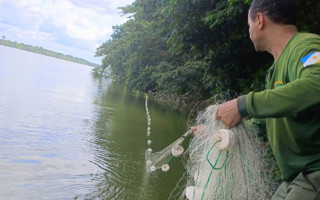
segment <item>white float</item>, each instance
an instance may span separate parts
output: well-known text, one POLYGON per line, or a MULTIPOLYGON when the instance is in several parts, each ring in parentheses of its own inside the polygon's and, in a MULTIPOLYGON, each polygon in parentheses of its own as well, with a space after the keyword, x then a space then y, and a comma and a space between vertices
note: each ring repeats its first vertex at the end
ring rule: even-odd
POLYGON ((219 129, 213 136, 213 144, 216 144, 215 147, 220 150, 229 150, 235 145, 236 141, 235 135, 233 131, 226 129, 219 129), (222 140, 219 142, 217 141, 222 140))
POLYGON ((175 145, 172 149, 172 154, 174 157, 178 157, 182 155, 184 151, 184 148, 180 145, 175 145))

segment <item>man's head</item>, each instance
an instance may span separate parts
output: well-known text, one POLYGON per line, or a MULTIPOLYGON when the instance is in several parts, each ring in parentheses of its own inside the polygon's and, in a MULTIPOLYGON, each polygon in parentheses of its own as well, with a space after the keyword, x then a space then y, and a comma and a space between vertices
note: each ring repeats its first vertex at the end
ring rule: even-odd
POLYGON ((280 26, 295 25, 296 21, 296 17, 295 4, 293 0, 253 0, 249 11, 248 18, 248 22, 249 28, 250 38, 254 44, 256 51, 265 51, 266 47, 265 38, 269 35, 265 35, 268 33, 263 32, 267 23, 271 24, 275 24, 280 26))
POLYGON ((255 20, 256 16, 258 13, 262 13, 270 19, 273 23, 287 25, 295 25, 296 23, 296 15, 295 4, 293 0, 253 0, 253 1, 251 5, 249 14, 252 20, 255 20))

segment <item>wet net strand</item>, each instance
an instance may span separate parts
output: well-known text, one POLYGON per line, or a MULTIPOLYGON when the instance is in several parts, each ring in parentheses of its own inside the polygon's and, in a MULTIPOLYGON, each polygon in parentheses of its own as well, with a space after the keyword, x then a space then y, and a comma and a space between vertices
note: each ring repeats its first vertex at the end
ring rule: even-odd
MULTIPOLYGON (((175 157, 183 156, 181 155, 184 153, 184 149, 181 145, 189 134, 190 132, 188 131, 180 137, 178 139, 162 150, 158 152, 152 153, 151 144, 152 143, 150 139, 147 141, 148 147, 148 148, 145 152, 146 165, 146 169, 148 173, 156 171, 157 169, 161 169, 166 172, 170 169, 169 162, 175 157)), ((148 107, 148 96, 146 95, 145 105, 148 123, 147 134, 149 138, 151 134, 151 119, 148 107)))
MULTIPOLYGON (((189 134, 189 131, 162 150, 158 152, 152 153, 151 144, 151 140, 148 140, 148 149, 145 153, 147 173, 151 173, 159 169, 166 171, 170 170, 169 163, 175 156, 179 156, 183 154, 183 159, 186 171, 181 179, 169 197, 169 199, 209 200, 264 200, 270 198, 271 185, 271 177, 265 167, 267 165, 265 157, 266 152, 260 145, 260 141, 257 136, 258 130, 256 127, 247 123, 241 123, 235 127, 229 129, 220 121, 214 118, 216 110, 219 105, 217 104, 206 108, 206 109, 198 114, 195 125, 201 127, 190 141, 189 146, 185 153, 181 144, 189 134)), ((146 96, 146 110, 148 123, 147 136, 150 137, 151 131, 151 121, 146 96)))
POLYGON ((168 199, 189 199, 200 200, 207 199, 226 200, 230 199, 249 200, 270 199, 271 178, 264 169, 266 165, 264 157, 265 151, 259 147, 260 142, 257 136, 257 129, 253 126, 246 123, 242 123, 235 127, 227 130, 223 123, 214 119, 215 112, 218 105, 210 106, 198 115, 196 125, 202 125, 202 129, 198 130, 198 133, 193 137, 185 154, 184 159, 186 171, 180 182, 187 182, 182 186, 178 184, 168 199), (225 141, 219 140, 214 140, 220 130, 231 131, 234 135, 234 139, 223 136, 225 141), (221 150, 217 148, 221 143, 226 141, 231 144, 228 148, 221 150))

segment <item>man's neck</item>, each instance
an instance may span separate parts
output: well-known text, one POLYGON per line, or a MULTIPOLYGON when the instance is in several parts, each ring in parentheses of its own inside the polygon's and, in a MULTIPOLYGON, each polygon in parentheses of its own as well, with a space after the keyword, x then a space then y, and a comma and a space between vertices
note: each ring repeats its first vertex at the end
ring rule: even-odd
POLYGON ((269 36, 266 42, 267 46, 266 50, 273 55, 274 59, 274 62, 276 62, 288 43, 291 39, 298 31, 296 27, 292 25, 285 25, 287 26, 281 25, 273 25, 276 26, 272 28, 268 34, 269 36))

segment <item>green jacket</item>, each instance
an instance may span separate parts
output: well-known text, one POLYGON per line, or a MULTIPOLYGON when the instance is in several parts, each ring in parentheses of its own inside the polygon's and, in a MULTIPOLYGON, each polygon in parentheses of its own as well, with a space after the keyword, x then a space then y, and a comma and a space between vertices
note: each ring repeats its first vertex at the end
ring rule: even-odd
POLYGON ((305 33, 297 33, 288 43, 277 61, 271 66, 266 77, 266 90, 259 92, 251 92, 247 95, 239 97, 237 101, 239 112, 242 116, 247 116, 260 119, 266 119, 266 128, 269 141, 282 175, 282 179, 286 181, 291 180, 295 177, 302 171, 316 171, 320 170, 320 35, 305 33))

